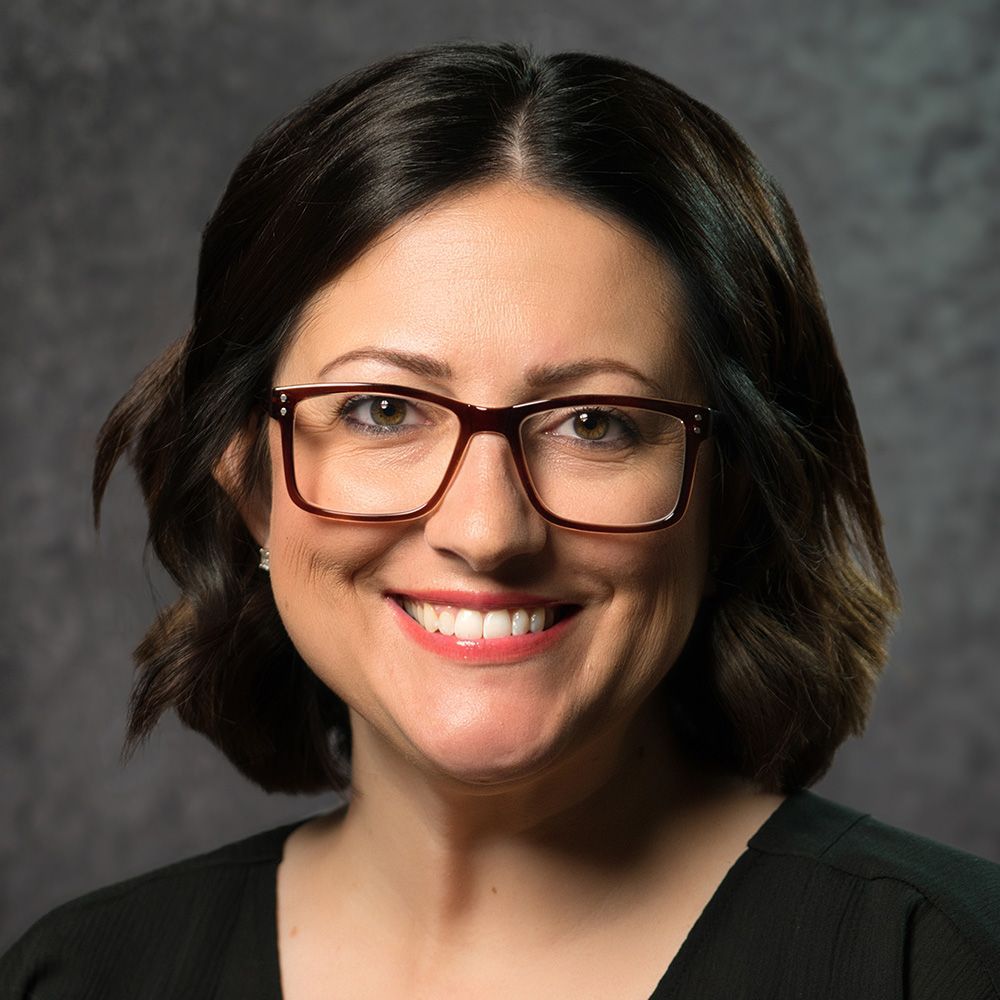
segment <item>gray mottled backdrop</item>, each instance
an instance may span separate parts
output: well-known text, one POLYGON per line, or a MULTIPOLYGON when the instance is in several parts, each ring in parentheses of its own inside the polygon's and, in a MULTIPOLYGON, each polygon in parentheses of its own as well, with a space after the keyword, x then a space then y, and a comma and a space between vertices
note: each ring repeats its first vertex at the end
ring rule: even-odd
POLYGON ((0 675, 0 948, 52 905, 89 889, 324 807, 332 800, 267 796, 242 779, 206 741, 169 719, 127 769, 117 763, 131 678, 130 652, 168 589, 154 568, 148 583, 140 555, 146 525, 136 490, 125 470, 114 477, 99 539, 89 522, 88 488, 93 438, 106 412, 141 367, 185 329, 192 302, 199 234, 239 156, 265 124, 341 73, 403 48, 445 39, 527 40, 543 51, 590 49, 631 59, 667 77, 719 110, 742 132, 784 186, 801 216, 859 408, 906 607, 868 732, 845 746, 818 791, 896 824, 1000 861, 1000 603, 998 375, 1000 188, 1000 9, 992 2, 919 3, 699 0, 617 3, 580 0, 544 7, 528 0, 404 3, 207 0, 52 2, 7 0, 0 13, 2 214, 3 471, 2 668, 0 675))

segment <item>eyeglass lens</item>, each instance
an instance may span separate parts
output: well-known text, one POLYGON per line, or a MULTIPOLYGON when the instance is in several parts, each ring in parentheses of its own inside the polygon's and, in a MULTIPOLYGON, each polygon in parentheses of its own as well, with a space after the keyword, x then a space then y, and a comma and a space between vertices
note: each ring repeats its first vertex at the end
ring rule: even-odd
MULTIPOLYGON (((439 488, 451 462, 461 430, 457 414, 434 403, 404 396, 336 392, 300 400, 294 412, 293 461, 298 489, 306 501, 331 513, 381 515, 403 514, 423 507, 439 488)), ((686 434, 682 419, 642 407, 597 404, 548 409, 531 415, 520 424, 520 440, 531 483, 542 504, 557 517, 595 525, 624 526, 649 523, 670 515, 678 503, 683 477, 686 434)))

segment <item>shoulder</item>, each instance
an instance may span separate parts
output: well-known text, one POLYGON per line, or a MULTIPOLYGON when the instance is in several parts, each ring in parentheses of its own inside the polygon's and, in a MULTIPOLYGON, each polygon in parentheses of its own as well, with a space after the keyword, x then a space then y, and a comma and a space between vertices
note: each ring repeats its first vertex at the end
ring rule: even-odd
POLYGON ((887 880, 909 888, 937 906, 972 924, 1000 920, 1000 864, 904 829, 883 822, 872 816, 804 789, 788 797, 748 843, 751 848, 767 854, 800 857, 867 882, 887 880))
POLYGON ((117 997, 179 995, 185 970, 177 965, 180 954, 188 967, 210 967, 224 955, 254 873, 267 871, 280 860, 283 842, 300 821, 276 827, 95 890, 57 906, 33 923, 0 959, 0 998, 99 997, 110 1000, 117 997))
POLYGON ((827 904, 841 898, 854 916, 866 915, 873 923, 872 938, 897 934, 912 996, 1000 997, 1000 864, 890 824, 804 789, 785 801, 747 846, 797 868, 799 875, 810 879, 827 904))

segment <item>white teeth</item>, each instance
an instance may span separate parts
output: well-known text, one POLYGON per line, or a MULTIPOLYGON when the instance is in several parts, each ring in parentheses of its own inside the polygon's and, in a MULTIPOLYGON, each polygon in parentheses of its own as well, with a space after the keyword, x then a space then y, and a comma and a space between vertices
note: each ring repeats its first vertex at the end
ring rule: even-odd
POLYGON ((423 604, 423 610, 422 623, 427 631, 432 633, 438 630, 439 626, 439 617, 433 606, 429 604, 423 604))
POLYGON ((458 612, 455 619, 455 637, 462 639, 483 639, 483 616, 481 612, 471 609, 461 608, 458 612))
POLYGON ((438 628, 441 633, 448 636, 454 635, 455 629, 455 614, 453 609, 447 608, 441 611, 438 616, 438 628))
POLYGON ((482 637, 488 639, 503 638, 511 635, 511 617, 509 612, 505 610, 491 610, 483 617, 482 637))
POLYGON ((444 635, 470 640, 481 639, 498 639, 540 632, 552 626, 555 620, 555 612, 552 607, 495 609, 484 613, 476 609, 439 606, 409 598, 403 598, 401 603, 408 614, 430 633, 439 632, 444 635))

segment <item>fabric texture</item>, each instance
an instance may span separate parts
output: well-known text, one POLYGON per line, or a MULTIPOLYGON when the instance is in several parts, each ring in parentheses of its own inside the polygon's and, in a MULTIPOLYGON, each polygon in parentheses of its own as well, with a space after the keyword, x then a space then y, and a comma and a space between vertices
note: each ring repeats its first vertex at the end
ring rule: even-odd
MULTIPOLYGON (((884 823, 803 788, 787 798, 758 830, 717 889, 649 1000, 821 1000, 1000 1000, 1000 865, 884 823)), ((34 924, 0 959, 0 996, 6 1000, 155 1000, 178 997, 219 1000, 281 1000, 276 930, 276 872, 286 838, 305 818, 87 894, 53 909, 34 924)))

